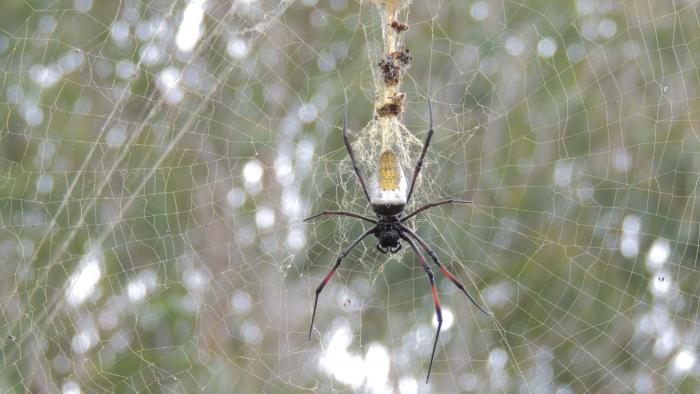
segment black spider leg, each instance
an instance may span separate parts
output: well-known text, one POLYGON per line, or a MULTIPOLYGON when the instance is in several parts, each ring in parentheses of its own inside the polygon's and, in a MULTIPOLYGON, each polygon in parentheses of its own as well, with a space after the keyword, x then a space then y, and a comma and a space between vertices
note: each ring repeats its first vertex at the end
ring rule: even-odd
POLYGON ((372 223, 377 224, 376 220, 366 217, 362 215, 351 212, 345 211, 337 211, 325 210, 303 220, 303 222, 306 222, 316 218, 323 215, 327 215, 346 216, 352 217, 364 220, 372 223))
POLYGON ((429 111, 429 130, 420 156, 415 167, 409 191, 407 195, 406 204, 409 203, 414 189, 415 183, 422 167, 424 158, 431 141, 433 133, 433 123, 432 108, 430 99, 428 99, 429 111))
POLYGON ((413 241, 408 237, 402 235, 402 238, 407 241, 417 256, 427 275, 430 283, 435 308, 436 316, 438 324, 433 347, 428 371, 426 381, 426 385, 429 379, 440 332, 443 321, 441 309, 435 286, 434 276, 431 269, 413 241))
POLYGON ((489 316, 493 315, 481 306, 477 302, 467 291, 463 284, 439 262, 437 256, 434 252, 424 240, 409 228, 401 224, 402 230, 409 234, 410 237, 415 239, 432 259, 439 268, 441 272, 457 286, 478 309, 485 314, 489 316))
POLYGON ((335 272, 340 265, 342 260, 348 255, 353 248, 357 245, 366 237, 371 234, 376 230, 376 226, 362 234, 359 238, 358 238, 347 248, 343 251, 337 259, 335 265, 331 269, 326 275, 316 290, 315 300, 314 305, 309 333, 309 340, 311 339, 311 335, 316 312, 319 295, 329 280, 335 272))
POLYGON ((407 220, 421 212, 434 207, 446 204, 456 203, 461 204, 471 204, 473 201, 466 200, 450 199, 440 201, 426 204, 417 209, 413 212, 406 216, 401 219, 400 222, 403 222, 407 220))
POLYGON ((347 149, 352 162, 352 165, 355 172, 361 185, 367 200, 371 205, 371 200, 359 168, 356 162, 353 151, 348 138, 347 131, 347 120, 348 106, 346 102, 345 109, 345 113, 343 127, 343 137, 344 143, 347 149))

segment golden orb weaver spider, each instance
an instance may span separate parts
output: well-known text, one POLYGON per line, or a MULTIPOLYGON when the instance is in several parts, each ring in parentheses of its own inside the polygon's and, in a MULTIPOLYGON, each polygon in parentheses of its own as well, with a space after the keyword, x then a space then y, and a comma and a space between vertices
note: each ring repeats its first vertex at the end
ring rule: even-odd
POLYGON ((487 315, 492 315, 478 304, 474 298, 468 293, 462 283, 440 263, 437 256, 429 245, 411 229, 404 225, 405 221, 430 208, 446 204, 457 203, 468 204, 472 201, 448 199, 426 204, 404 217, 403 212, 411 197, 433 134, 432 104, 428 99, 429 113, 429 130, 411 180, 410 187, 406 193, 406 179, 394 151, 386 150, 381 154, 378 165, 376 178, 369 193, 354 156, 347 134, 347 105, 346 103, 343 127, 343 139, 359 182, 366 198, 377 219, 373 219, 353 212, 326 210, 305 219, 305 222, 323 215, 348 216, 366 221, 375 225, 357 239, 338 256, 335 264, 326 275, 316 290, 314 305, 309 333, 310 341, 313 328, 319 295, 346 256, 365 238, 371 234, 378 239, 377 249, 384 254, 388 252, 397 253, 401 248, 401 240, 406 241, 417 256, 429 279, 438 324, 426 380, 426 384, 429 379, 438 340, 443 321, 441 309, 436 290, 433 272, 416 245, 416 241, 431 258, 445 276, 457 286, 478 309, 487 315))

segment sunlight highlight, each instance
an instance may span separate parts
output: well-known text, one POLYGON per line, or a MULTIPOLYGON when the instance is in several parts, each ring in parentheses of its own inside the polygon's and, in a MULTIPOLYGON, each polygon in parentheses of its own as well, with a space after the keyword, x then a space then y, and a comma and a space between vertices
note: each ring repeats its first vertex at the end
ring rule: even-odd
MULTIPOLYGON (((443 324, 441 330, 444 332, 449 330, 452 326, 454 322, 454 315, 451 310, 447 308, 442 308, 443 324)), ((437 316, 433 315, 433 317, 432 321, 433 327, 437 328, 438 323, 437 320, 437 316)))
POLYGON ((349 353, 348 348, 352 341, 352 334, 346 324, 334 332, 327 348, 318 362, 324 371, 341 382, 356 389, 360 387, 366 382, 366 391, 374 393, 390 393, 391 389, 388 384, 390 365, 390 357, 385 347, 378 344, 371 345, 364 359, 360 355, 349 353))
POLYGON ((673 364, 675 371, 680 373, 684 373, 690 370, 694 365, 696 361, 696 357, 694 351, 688 349, 680 350, 674 359, 673 364))
POLYGON ((158 73, 156 84, 166 101, 171 104, 175 104, 181 101, 184 97, 184 93, 180 86, 180 82, 182 75, 178 69, 174 67, 168 67, 158 73))
POLYGON ((102 274, 101 269, 101 262, 102 254, 100 249, 96 246, 91 246, 88 254, 83 257, 75 272, 71 276, 68 282, 67 301, 72 305, 77 306, 81 304, 94 293, 96 286, 100 279, 102 274))
POLYGON ((190 0, 183 13, 183 18, 177 32, 175 41, 178 49, 184 52, 190 52, 196 45, 201 35, 201 26, 203 18, 205 0, 190 0))
POLYGON ((62 387, 62 394, 81 394, 82 392, 80 387, 79 384, 71 380, 69 380, 64 383, 62 387))
POLYGON ((624 257, 631 258, 636 257, 639 251, 639 235, 641 228, 641 219, 638 215, 630 214, 624 218, 622 225, 622 236, 620 240, 620 250, 624 257))
POLYGON ((650 248, 649 252, 647 256, 646 263, 649 270, 654 271, 662 267, 667 261, 670 255, 670 244, 668 240, 661 238, 657 238, 652 244, 650 248))
POLYGON ((418 382, 414 377, 410 376, 403 376, 399 382, 399 390, 400 394, 418 394, 418 382))
POLYGON ((332 375, 341 382, 354 388, 358 388, 362 383, 364 378, 362 357, 349 353, 347 349, 352 341, 352 334, 345 325, 335 331, 327 348, 320 360, 320 364, 327 373, 332 375))
POLYGON ((652 292, 655 296, 662 296, 667 295, 671 287, 671 283, 670 274, 664 271, 660 271, 655 274, 656 277, 652 280, 650 285, 652 292))

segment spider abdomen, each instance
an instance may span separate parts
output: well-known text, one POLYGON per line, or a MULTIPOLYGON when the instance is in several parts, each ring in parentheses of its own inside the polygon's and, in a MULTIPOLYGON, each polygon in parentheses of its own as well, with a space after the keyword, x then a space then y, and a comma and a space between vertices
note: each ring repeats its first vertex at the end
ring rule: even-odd
POLYGON ((385 150, 381 155, 379 161, 376 174, 371 185, 371 205, 376 214, 384 216, 392 216, 397 215, 402 212, 405 206, 407 197, 407 183, 396 154, 390 150, 385 150))
POLYGON ((378 180, 380 190, 385 191, 399 190, 400 174, 400 170, 396 156, 390 149, 382 153, 380 157, 378 172, 379 173, 378 180))

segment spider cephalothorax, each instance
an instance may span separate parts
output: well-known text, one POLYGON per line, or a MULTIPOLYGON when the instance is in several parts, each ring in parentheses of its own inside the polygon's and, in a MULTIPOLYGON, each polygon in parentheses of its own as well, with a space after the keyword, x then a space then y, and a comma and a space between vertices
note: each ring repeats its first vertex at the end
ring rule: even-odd
POLYGON ((420 212, 436 206, 453 203, 470 203, 470 201, 449 199, 426 204, 404 217, 403 212, 412 195, 416 181, 433 134, 432 108, 429 102, 430 127, 421 154, 414 170, 409 189, 399 162, 393 151, 385 150, 379 158, 377 169, 369 192, 355 160, 354 154, 347 135, 347 105, 343 127, 343 139, 359 182, 377 219, 373 219, 356 213, 344 211, 323 211, 304 220, 307 221, 322 215, 332 215, 347 216, 361 219, 374 225, 357 239, 339 255, 334 265, 317 288, 309 333, 309 341, 311 337, 319 295, 331 277, 351 250, 372 233, 378 240, 377 249, 383 253, 397 253, 402 247, 401 240, 406 241, 417 256, 428 277, 432 293, 438 325, 426 381, 428 381, 443 320, 432 271, 416 245, 416 242, 428 254, 443 274, 459 288, 477 308, 486 314, 490 314, 476 302, 466 290, 459 280, 440 263, 437 256, 427 243, 412 230, 403 223, 420 212))
POLYGON ((400 240, 402 234, 401 225, 397 217, 393 216, 388 217, 380 217, 375 230, 374 234, 379 241, 376 248, 381 252, 385 254, 390 251, 392 253, 397 253, 402 247, 400 240))

